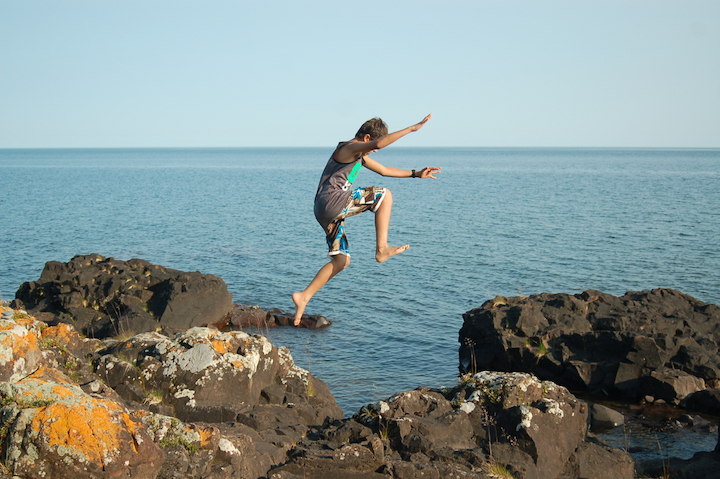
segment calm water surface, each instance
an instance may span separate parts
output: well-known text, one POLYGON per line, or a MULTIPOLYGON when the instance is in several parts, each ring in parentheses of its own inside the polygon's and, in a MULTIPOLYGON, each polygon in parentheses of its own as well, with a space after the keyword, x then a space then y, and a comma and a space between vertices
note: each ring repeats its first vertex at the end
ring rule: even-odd
MULTIPOLYGON (((323 331, 276 329, 265 332, 275 344, 289 346, 296 362, 326 382, 348 415, 362 405, 409 388, 455 384, 457 369, 457 336, 462 323, 462 313, 497 295, 513 296, 545 292, 577 293, 591 288, 614 294, 660 287, 675 288, 706 302, 720 304, 720 150, 389 148, 373 156, 382 163, 401 168, 444 167, 438 181, 383 178, 363 169, 355 185, 381 185, 392 189, 395 199, 390 235, 391 244, 411 243, 411 250, 379 266, 374 260, 374 227, 371 213, 352 218, 347 223, 353 264, 328 284, 310 303, 307 312, 327 316, 334 324, 323 331)), ((69 261, 74 255, 94 253, 126 260, 136 257, 176 269, 216 274, 226 282, 236 302, 292 310, 291 292, 303 289, 327 258, 323 234, 312 214, 312 202, 319 177, 332 148, 234 149, 0 150, 0 213, 0 298, 11 299, 22 282, 36 280, 47 260, 69 261)))

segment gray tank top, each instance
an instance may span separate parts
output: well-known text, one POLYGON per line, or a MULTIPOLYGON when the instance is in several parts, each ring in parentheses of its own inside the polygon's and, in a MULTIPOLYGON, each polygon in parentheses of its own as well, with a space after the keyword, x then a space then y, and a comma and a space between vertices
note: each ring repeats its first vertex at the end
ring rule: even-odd
MULTIPOLYGON (((317 220, 323 228, 327 228, 331 221, 339 215, 345 207, 352 192, 350 188, 365 161, 361 157, 354 161, 349 163, 340 163, 333 158, 334 152, 333 152, 321 176, 314 203, 314 212, 317 220)), ((348 142, 340 142, 335 151, 342 146, 348 142)))

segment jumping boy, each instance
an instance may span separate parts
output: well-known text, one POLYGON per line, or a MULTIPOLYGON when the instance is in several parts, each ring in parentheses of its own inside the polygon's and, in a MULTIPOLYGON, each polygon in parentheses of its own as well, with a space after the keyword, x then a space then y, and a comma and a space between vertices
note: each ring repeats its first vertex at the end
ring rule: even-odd
POLYGON ((304 291, 293 293, 292 298, 296 308, 294 325, 299 326, 306 306, 315 293, 331 279, 350 264, 350 257, 344 222, 345 218, 370 210, 375 213, 376 244, 376 261, 382 263, 391 257, 407 250, 409 245, 389 246, 387 238, 393 199, 389 189, 372 186, 350 190, 350 188, 362 166, 386 177, 437 178, 433 175, 440 173, 441 167, 426 167, 419 171, 413 170, 405 170, 384 166, 366 155, 388 146, 402 137, 421 128, 432 117, 431 113, 420 122, 404 129, 388 134, 387 125, 379 118, 370 119, 362 125, 352 140, 339 143, 329 160, 322 174, 314 204, 315 217, 325 231, 329 252, 330 262, 322 267, 304 291))

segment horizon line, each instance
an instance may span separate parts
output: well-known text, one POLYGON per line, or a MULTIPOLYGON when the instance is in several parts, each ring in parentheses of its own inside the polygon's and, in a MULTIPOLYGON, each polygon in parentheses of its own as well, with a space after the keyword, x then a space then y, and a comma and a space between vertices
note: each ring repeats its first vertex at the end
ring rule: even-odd
MULTIPOLYGON (((587 149, 630 150, 634 149, 641 150, 720 150, 720 146, 614 146, 401 146, 393 146, 392 150, 401 149, 441 148, 450 149, 587 149)), ((0 151, 7 150, 111 150, 134 149, 175 149, 179 150, 186 149, 326 149, 332 147, 327 145, 315 146, 269 146, 264 146, 113 146, 49 147, 0 147, 0 151)))

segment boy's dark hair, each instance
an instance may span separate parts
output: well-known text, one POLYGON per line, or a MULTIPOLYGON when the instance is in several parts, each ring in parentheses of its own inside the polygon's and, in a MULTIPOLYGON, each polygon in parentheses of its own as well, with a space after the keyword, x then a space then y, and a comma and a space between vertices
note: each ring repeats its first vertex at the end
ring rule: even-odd
POLYGON ((367 121, 362 125, 358 131, 355 136, 356 139, 362 139, 367 134, 369 134, 372 141, 380 137, 388 134, 388 128, 384 121, 380 118, 376 117, 371 119, 367 121))

